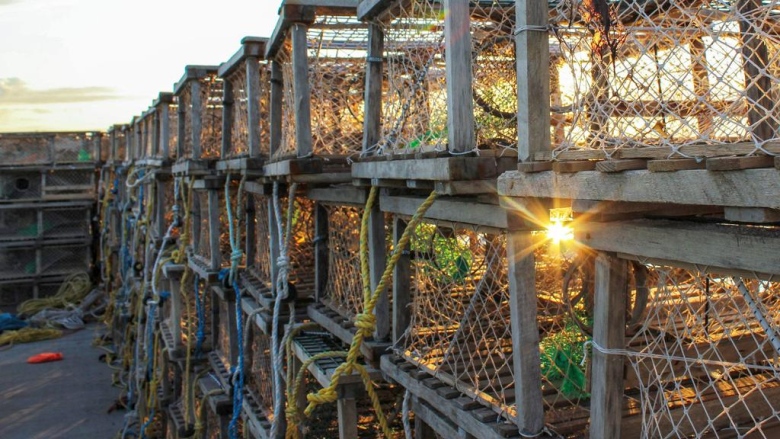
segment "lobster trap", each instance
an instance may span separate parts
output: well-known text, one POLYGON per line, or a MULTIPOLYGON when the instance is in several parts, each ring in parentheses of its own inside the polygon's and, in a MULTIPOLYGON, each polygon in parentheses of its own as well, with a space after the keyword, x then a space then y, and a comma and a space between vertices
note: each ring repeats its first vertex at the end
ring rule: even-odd
POLYGON ((670 4, 659 0, 614 2, 584 0, 572 2, 552 2, 549 16, 551 115, 551 134, 554 158, 566 159, 568 151, 595 150, 591 158, 648 157, 641 151, 624 151, 660 147, 661 157, 688 157, 705 155, 708 146, 726 145, 719 155, 745 155, 775 153, 780 110, 777 103, 780 41, 775 21, 780 8, 776 1, 721 1, 699 4, 678 3, 670 4))
POLYGON ((366 54, 368 34, 365 25, 356 18, 355 7, 312 6, 302 8, 284 4, 280 12, 280 23, 269 45, 267 56, 278 67, 282 83, 281 98, 281 135, 279 143, 272 152, 272 159, 276 161, 284 159, 314 156, 346 156, 360 151, 362 143, 366 54))
POLYGON ((177 110, 178 132, 177 137, 178 143, 176 156, 178 160, 189 159, 197 160, 219 158, 221 146, 222 114, 222 100, 223 86, 222 81, 217 75, 217 67, 207 66, 186 66, 184 75, 176 85, 174 91, 174 99, 177 110))
POLYGON ((154 147, 151 157, 160 158, 164 160, 171 159, 176 160, 176 156, 178 139, 178 109, 172 93, 161 92, 153 103, 154 113, 154 130, 153 137, 154 147))
POLYGON ((58 276, 62 276, 78 272, 89 272, 91 268, 91 247, 86 244, 71 244, 67 245, 61 245, 26 247, 7 247, 0 249, 0 280, 4 280, 58 276))
POLYGON ((91 209, 89 204, 65 203, 50 203, 46 204, 10 204, 0 210, 0 241, 62 240, 73 239, 82 240, 87 239, 90 235, 91 209))
POLYGON ((93 163, 99 160, 101 136, 95 133, 83 132, 64 133, 38 133, 0 134, 0 162, 4 166, 43 166, 61 164, 93 163))

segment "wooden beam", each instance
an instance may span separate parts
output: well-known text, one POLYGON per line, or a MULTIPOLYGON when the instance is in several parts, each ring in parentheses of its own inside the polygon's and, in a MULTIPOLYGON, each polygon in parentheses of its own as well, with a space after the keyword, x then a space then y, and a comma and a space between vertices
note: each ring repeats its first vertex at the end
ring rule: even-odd
POLYGON ((507 239, 507 249, 511 323, 517 417, 517 425, 521 432, 532 436, 540 434, 544 427, 544 410, 542 397, 539 346, 539 329, 537 325, 537 309, 535 280, 536 274, 534 256, 535 245, 531 232, 521 231, 509 231, 507 239))
POLYGON ((366 205, 367 193, 365 189, 356 187, 352 185, 344 185, 325 188, 312 188, 307 191, 307 198, 317 201, 338 204, 348 204, 360 206, 366 205))
POLYGON ((186 117, 188 117, 188 113, 185 106, 179 101, 177 109, 177 141, 176 150, 175 154, 177 159, 181 158, 185 150, 186 126, 186 117))
POLYGON ((458 180, 480 180, 496 178, 500 173, 494 157, 445 157, 420 160, 404 160, 357 162, 352 164, 352 178, 358 178, 371 179, 375 178, 384 179, 451 181, 458 180))
POLYGON ((707 159, 706 164, 706 169, 709 171, 729 171, 750 169, 774 167, 774 157, 770 156, 750 156, 748 157, 724 157, 707 159))
MULTIPOLYGON (((400 340, 409 326, 411 319, 411 306, 412 302, 411 291, 411 272, 410 245, 407 245, 394 268, 393 275, 393 331, 391 342, 395 343, 400 340)), ((393 244, 397 245, 407 225, 405 221, 394 215, 393 234, 393 244)))
POLYGON ((234 101, 233 92, 233 87, 232 82, 227 80, 223 82, 222 111, 221 153, 220 158, 226 158, 230 153, 232 146, 233 110, 234 101))
MULTIPOLYGON (((370 213, 368 234, 369 258, 371 285, 370 285, 372 293, 375 291, 380 281, 385 269, 386 263, 386 252, 385 229, 384 213, 380 209, 379 203, 375 203, 370 213)), ((375 341, 386 341, 391 335, 391 313, 387 285, 386 288, 381 292, 374 311, 376 318, 376 329, 374 335, 375 341)))
POLYGON ((249 266, 255 261, 257 249, 256 246, 256 215, 255 198, 252 196, 247 196, 244 193, 246 209, 245 210, 245 221, 244 225, 245 229, 245 241, 244 246, 246 258, 246 265, 249 266))
POLYGON ((364 126, 362 152, 366 153, 379 142, 381 133, 382 105, 383 67, 384 43, 384 32, 378 23, 371 23, 369 27, 367 60, 366 67, 366 79, 364 101, 364 126))
MULTIPOLYGON (((475 203, 471 200, 465 199, 458 199, 438 198, 426 213, 426 218, 466 224, 480 225, 502 229, 507 227, 506 211, 499 205, 475 203)), ((380 195, 380 205, 383 211, 409 216, 415 213, 424 199, 410 196, 394 196, 380 195)))
POLYGON ((740 0, 738 6, 740 17, 739 24, 742 43, 741 47, 748 108, 748 120, 750 124, 753 137, 759 141, 768 140, 774 137, 774 127, 772 126, 771 115, 774 105, 772 97, 772 77, 767 72, 769 58, 767 46, 760 35, 755 22, 750 18, 758 9, 765 8, 760 0, 740 0))
POLYGON ((191 111, 190 115, 191 125, 191 133, 192 143, 191 147, 192 157, 196 159, 200 158, 202 154, 201 148, 202 118, 202 110, 201 87, 200 81, 195 80, 190 82, 190 89, 191 111))
POLYGON ((279 61, 274 60, 271 64, 271 76, 270 80, 271 84, 270 119, 270 134, 269 157, 273 156, 275 152, 279 150, 282 137, 283 97, 284 93, 283 84, 283 77, 282 68, 279 61))
POLYGON ((605 160, 596 163, 596 170, 600 172, 610 173, 619 172, 630 170, 645 169, 647 166, 647 161, 642 159, 626 159, 622 160, 618 159, 619 160, 605 160))
POLYGON ((548 22, 548 3, 540 0, 516 0, 516 41, 518 92, 518 160, 527 161, 538 152, 546 152, 550 150, 550 117, 549 38, 546 29, 548 22))
POLYGON ((327 209, 318 201, 315 205, 315 215, 314 222, 315 232, 314 241, 315 251, 314 255, 315 269, 315 285, 314 290, 315 298, 315 302, 319 303, 325 296, 327 286, 329 267, 328 216, 327 209))
POLYGON ((221 223, 220 218, 220 214, 221 210, 219 194, 218 190, 208 190, 209 226, 208 224, 209 234, 210 262, 210 268, 213 270, 219 270, 222 262, 221 258, 220 239, 220 227, 221 223))
POLYGON ((747 223, 775 223, 780 222, 780 210, 773 209, 759 208, 727 207, 724 210, 724 218, 728 221, 747 223))
POLYGON ((296 133, 297 157, 307 157, 313 153, 311 120, 311 99, 308 73, 308 46, 307 37, 308 25, 301 23, 293 23, 291 27, 292 51, 293 86, 295 123, 296 133))
POLYGON ((170 132, 170 107, 168 103, 162 103, 160 106, 160 141, 162 158, 167 159, 171 157, 170 132))
POLYGON ((461 0, 444 0, 445 14, 444 18, 445 34, 447 106, 448 150, 457 153, 461 153, 473 150, 475 143, 473 98, 472 93, 472 43, 470 29, 470 12, 469 3, 461 0))
POLYGON ((599 438, 619 438, 622 415, 624 357, 602 353, 596 346, 606 349, 623 349, 625 345, 625 316, 628 267, 626 261, 601 252, 596 259, 594 323, 591 383, 591 414, 590 437, 599 438))
POLYGON ((337 400, 337 410, 339 430, 339 439, 352 439, 358 437, 358 418, 356 400, 356 391, 353 384, 348 386, 343 386, 339 391, 340 394, 337 400))
MULTIPOLYGON (((498 191, 501 196, 516 197, 607 200, 621 201, 719 206, 780 208, 780 172, 773 168, 752 169, 730 172, 711 172, 704 170, 692 170, 683 172, 657 173, 642 170, 611 174, 589 171, 572 174, 561 174, 549 172, 531 173, 508 172, 498 178, 498 191)), ((502 203, 511 208, 511 200, 502 199, 502 203)))
POLYGON ((682 170, 701 169, 706 169, 706 162, 702 159, 697 159, 693 158, 687 159, 680 158, 678 159, 669 159, 651 160, 647 162, 647 169, 651 172, 669 172, 682 170))
POLYGON ((248 125, 248 151, 250 157, 258 157, 260 154, 260 107, 260 68, 258 58, 254 56, 250 56, 245 59, 246 69, 246 81, 247 107, 248 117, 247 121, 248 125))
POLYGON ((280 254, 280 249, 279 230, 274 207, 273 197, 267 197, 268 219, 269 240, 270 262, 270 272, 271 278, 269 281, 272 291, 275 291, 276 287, 276 282, 278 275, 278 266, 277 261, 280 254))
POLYGON ((609 223, 585 223, 575 226, 575 239, 585 246, 602 251, 631 254, 640 257, 654 258, 689 263, 713 269, 719 268, 741 270, 759 273, 780 274, 780 233, 771 229, 756 227, 733 225, 705 224, 693 222, 658 220, 635 220, 609 223))
MULTIPOLYGON (((603 160, 608 156, 614 159, 632 159, 636 158, 651 159, 680 159, 688 157, 701 158, 728 156, 745 156, 756 152, 755 142, 740 142, 732 143, 697 145, 683 145, 675 148, 669 147, 645 147, 641 148, 625 147, 619 147, 604 149, 591 149, 562 151, 554 153, 555 159, 563 161, 572 160, 603 160)), ((770 141, 763 144, 763 149, 771 154, 780 154, 780 142, 770 141)), ((553 159, 553 153, 549 151, 539 151, 534 156, 535 160, 544 161, 553 159)))

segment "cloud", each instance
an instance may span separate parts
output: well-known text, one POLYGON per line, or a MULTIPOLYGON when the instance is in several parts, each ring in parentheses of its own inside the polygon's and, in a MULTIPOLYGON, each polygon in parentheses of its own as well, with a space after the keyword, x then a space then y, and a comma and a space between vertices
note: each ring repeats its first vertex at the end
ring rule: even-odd
POLYGON ((0 0, 0 6, 4 6, 19 2, 22 0, 0 0))
MULTIPOLYGON (((112 100, 121 98, 116 93, 114 89, 106 87, 71 87, 44 89, 30 89, 25 82, 18 78, 0 78, 0 106, 4 106, 24 104, 49 104, 72 103, 104 101, 112 100)), ((0 0, 0 2, 6 2, 14 0, 0 0)))

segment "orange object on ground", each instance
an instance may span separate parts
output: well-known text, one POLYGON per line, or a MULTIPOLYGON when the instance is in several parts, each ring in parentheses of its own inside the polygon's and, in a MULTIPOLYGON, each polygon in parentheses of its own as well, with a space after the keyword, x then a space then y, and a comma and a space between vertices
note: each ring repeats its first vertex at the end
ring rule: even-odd
POLYGON ((64 358, 62 353, 45 352, 32 356, 27 359, 27 362, 31 364, 43 363, 47 362, 60 361, 64 358))

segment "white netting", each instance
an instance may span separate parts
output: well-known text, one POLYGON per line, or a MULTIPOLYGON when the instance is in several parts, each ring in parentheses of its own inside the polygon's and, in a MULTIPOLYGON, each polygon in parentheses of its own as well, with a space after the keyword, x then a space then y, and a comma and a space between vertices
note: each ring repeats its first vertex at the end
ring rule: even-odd
POLYGON ((332 307, 351 319, 363 310, 363 292, 361 279, 360 252, 360 238, 361 218, 363 209, 349 206, 343 206, 325 205, 328 218, 328 280, 326 290, 326 299, 332 307))
POLYGON ((201 158, 219 158, 221 150, 222 112, 222 103, 223 89, 222 80, 213 73, 200 80, 202 125, 201 140, 201 158))
MULTIPOLYGON (((385 81, 382 106, 383 110, 382 137, 378 145, 380 153, 402 153, 447 149, 447 101, 444 28, 444 10, 440 0, 413 0, 392 8, 376 23, 383 27, 385 35, 385 81)), ((472 90, 477 148, 501 150, 517 143, 517 91, 515 49, 513 30, 515 16, 513 1, 470 1, 471 11, 470 32, 472 40, 472 90)))
MULTIPOLYGON (((308 47, 309 81, 311 93, 311 118, 313 151, 315 155, 348 155, 361 150, 363 133, 363 112, 367 34, 366 25, 351 17, 339 17, 326 15, 318 17, 309 27, 307 35, 308 47)), ((283 111, 283 136, 279 150, 274 152, 275 159, 296 155, 294 94, 293 85, 293 70, 291 60, 291 44, 289 40, 277 57, 282 66, 284 88, 283 111)))
POLYGON ((187 86, 183 88, 181 92, 176 95, 177 107, 179 112, 178 115, 178 124, 183 124, 183 135, 181 153, 178 158, 186 159, 187 158, 193 158, 193 152, 192 148, 193 142, 193 132, 191 116, 192 110, 192 103, 190 87, 187 86))
POLYGON ((147 112, 142 120, 142 129, 143 149, 143 153, 144 157, 155 157, 154 144, 154 114, 151 112, 147 112))
POLYGON ((455 387, 493 406, 500 414, 510 417, 514 415, 512 354, 505 239, 505 235, 480 232, 477 228, 453 225, 445 227, 423 222, 415 229, 411 242, 412 274, 412 292, 411 323, 405 334, 395 347, 402 356, 455 387))
POLYGON ((249 348, 246 354, 246 364, 250 371, 246 376, 246 388, 260 405, 263 413, 269 420, 273 420, 273 406, 274 402, 272 370, 271 343, 270 337, 256 328, 252 328, 250 338, 249 348))
POLYGON ((255 259, 252 266, 255 272, 254 274, 262 280, 271 281, 271 259, 269 217, 269 198, 261 195, 254 195, 255 218, 256 222, 255 233, 255 259))
POLYGON ((209 213, 208 192, 206 191, 195 191, 193 196, 198 198, 197 208, 199 209, 199 215, 197 216, 199 232, 197 242, 197 246, 195 250, 196 254, 201 257, 206 261, 210 261, 211 256, 209 222, 210 217, 209 213))
POLYGON ((767 141, 776 140, 780 113, 777 96, 780 62, 777 23, 780 5, 777 0, 719 0, 708 2, 669 2, 661 0, 631 0, 618 2, 599 0, 551 1, 551 101, 553 108, 551 133, 556 153, 581 149, 601 150, 607 159, 619 148, 666 147, 672 156, 680 146, 744 142, 755 147, 744 152, 757 152, 767 141))
POLYGON ((163 114, 161 109, 157 109, 160 113, 159 135, 160 141, 160 145, 156 155, 165 159, 170 158, 176 159, 176 151, 178 140, 178 105, 174 102, 166 104, 162 103, 168 108, 168 137, 167 139, 163 137, 162 132, 163 123, 162 118, 163 114), (168 155, 163 157, 164 146, 166 143, 168 146, 168 155))
POLYGON ((694 271, 674 267, 645 264, 647 272, 647 305, 638 324, 627 329, 631 337, 627 342, 627 362, 630 366, 626 380, 626 398, 631 413, 637 415, 624 422, 624 434, 643 437, 692 437, 713 436, 777 438, 780 381, 777 363, 780 352, 780 304, 777 299, 780 288, 776 282, 694 271))
MULTIPOLYGON (((249 116, 246 67, 243 63, 225 79, 231 83, 233 95, 232 115, 231 148, 228 152, 228 157, 246 156, 249 152, 249 116)), ((263 60, 256 64, 259 71, 259 112, 259 143, 261 156, 267 156, 270 142, 270 126, 269 122, 270 106, 270 71, 268 63, 263 60)))
MULTIPOLYGON (((290 268, 288 280, 295 285, 299 295, 308 294, 313 291, 314 283, 314 202, 304 197, 296 197, 294 201, 294 212, 292 220, 292 227, 291 240, 288 253, 290 268)), ((287 208, 288 202, 286 196, 281 196, 280 200, 283 218, 281 224, 287 224, 287 208)))

